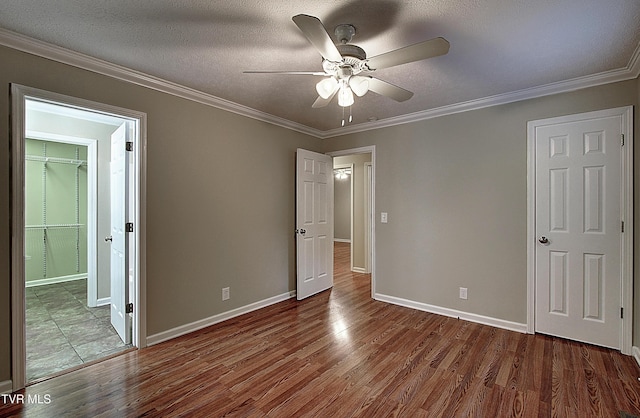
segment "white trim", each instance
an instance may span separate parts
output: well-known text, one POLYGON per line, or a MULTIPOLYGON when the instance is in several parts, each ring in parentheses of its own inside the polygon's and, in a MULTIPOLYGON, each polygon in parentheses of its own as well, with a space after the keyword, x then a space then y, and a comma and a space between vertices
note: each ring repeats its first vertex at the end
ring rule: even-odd
POLYGON ((351 270, 352 272, 366 274, 367 272, 365 268, 359 267, 352 267, 351 270))
MULTIPOLYGON (((25 137, 31 139, 85 146, 87 147, 87 275, 87 306, 92 307, 96 307, 97 291, 97 261, 98 257, 97 238, 98 218, 97 211, 98 205, 97 201, 98 191, 98 143, 97 139, 85 138, 31 130, 27 130, 25 137)), ((29 107, 35 110, 42 110, 46 108, 49 113, 53 107, 42 101, 31 100, 29 107)), ((68 113, 70 117, 89 113, 87 112, 79 112, 75 109, 61 106, 57 106, 58 109, 70 109, 67 111, 60 110, 57 115, 65 115, 62 113, 68 113)))
POLYGON ((146 341, 148 346, 155 345, 186 334, 197 331, 202 329, 256 310, 261 309, 280 302, 296 297, 296 291, 292 291, 259 301, 215 315, 170 329, 159 333, 148 336, 146 341))
POLYGON ((140 349, 146 346, 146 284, 146 152, 147 145, 145 113, 15 84, 11 84, 11 159, 12 163, 11 204, 11 248, 12 254, 11 263, 11 294, 12 354, 11 361, 13 390, 22 389, 26 383, 26 353, 24 249, 24 171, 25 102, 29 98, 102 113, 135 121, 137 131, 134 139, 136 199, 133 220, 135 225, 134 240, 136 266, 135 270, 133 344, 140 349))
POLYGON ((351 243, 351 240, 350 239, 346 239, 334 238, 334 242, 349 243, 351 243))
POLYGON ((260 111, 175 83, 93 57, 19 34, 5 29, 0 28, 0 44, 24 52, 65 64, 90 71, 158 91, 217 108, 302 133, 321 138, 322 131, 260 111))
POLYGON ((0 44, 17 50, 138 85, 265 122, 323 139, 348 134, 403 124, 509 103, 616 82, 637 78, 640 74, 640 43, 635 49, 626 67, 540 86, 444 106, 397 117, 386 118, 375 122, 351 125, 346 127, 323 131, 263 112, 190 88, 112 63, 38 40, 4 29, 0 28, 0 44))
MULTIPOLYGON (((371 159, 370 163, 372 168, 371 173, 371 213, 375 215, 375 186, 376 164, 376 145, 368 146, 342 150, 327 152, 327 155, 334 157, 358 154, 371 153, 371 159)), ((371 278, 371 297, 374 298, 376 291, 376 266, 375 225, 375 221, 371 223, 370 235, 371 233, 371 264, 370 268, 371 278)))
POLYGON ((465 320, 494 327, 522 333, 526 333, 528 325, 520 323, 476 314, 427 304, 397 297, 381 294, 375 294, 374 299, 380 301, 431 313, 465 320))
POLYGON ((365 195, 364 199, 365 207, 365 264, 364 268, 366 273, 370 273, 371 269, 371 229, 372 221, 374 218, 371 210, 372 172, 372 164, 368 162, 364 164, 365 173, 365 195))
POLYGON ((8 380, 0 382, 0 393, 3 394, 7 394, 12 392, 13 385, 11 380, 8 380))
POLYGON ((74 274, 76 275, 71 275, 55 277, 43 279, 30 280, 25 282, 25 288, 35 287, 52 284, 54 284, 87 279, 87 274, 74 274))
POLYGON ((101 298, 97 299, 96 304, 96 306, 101 306, 110 305, 110 297, 104 297, 106 298, 101 298))
POLYGON ((632 355, 634 358, 637 364, 640 366, 640 348, 636 346, 632 346, 632 355))
POLYGON ((620 117, 621 125, 621 131, 625 137, 625 144, 621 149, 621 208, 620 219, 625 222, 625 233, 621 234, 621 291, 620 302, 624 310, 620 335, 620 350, 623 354, 630 355, 632 351, 633 321, 633 176, 633 106, 621 107, 539 120, 529 121, 527 125, 527 295, 527 333, 535 333, 535 233, 536 229, 535 220, 536 215, 535 208, 535 170, 536 166, 535 153, 535 132, 538 127, 547 125, 572 122, 599 117, 620 117))

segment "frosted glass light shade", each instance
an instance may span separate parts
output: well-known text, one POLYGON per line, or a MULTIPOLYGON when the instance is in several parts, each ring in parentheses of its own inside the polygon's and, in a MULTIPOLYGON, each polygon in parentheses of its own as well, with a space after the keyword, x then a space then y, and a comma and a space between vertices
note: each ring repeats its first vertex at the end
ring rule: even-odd
POLYGON ((349 85, 352 91, 359 97, 361 97, 367 93, 369 89, 369 78, 362 76, 352 76, 349 80, 349 85))
POLYGON ((320 97, 324 99, 328 99, 335 91, 338 86, 338 81, 333 77, 329 77, 322 80, 316 84, 316 89, 320 97))
POLYGON ((340 88, 338 95, 338 102, 339 106, 346 107, 350 106, 354 103, 354 99, 353 94, 350 88, 346 85, 342 85, 340 88))

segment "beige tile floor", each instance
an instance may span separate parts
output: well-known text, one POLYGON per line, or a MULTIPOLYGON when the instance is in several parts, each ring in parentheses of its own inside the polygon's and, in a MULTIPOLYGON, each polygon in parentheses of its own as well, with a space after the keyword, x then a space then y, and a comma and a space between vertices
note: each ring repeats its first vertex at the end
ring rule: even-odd
POLYGON ((26 288, 26 323, 27 381, 29 382, 102 357, 124 350, 129 347, 123 343, 111 325, 109 307, 87 308, 86 303, 86 280, 79 280, 70 282, 26 288))

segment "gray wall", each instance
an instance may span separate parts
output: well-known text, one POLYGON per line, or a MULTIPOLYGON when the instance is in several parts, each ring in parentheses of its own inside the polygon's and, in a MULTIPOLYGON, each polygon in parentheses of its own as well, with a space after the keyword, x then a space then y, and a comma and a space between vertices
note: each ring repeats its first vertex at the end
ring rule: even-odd
POLYGON ((317 151, 321 150, 321 140, 299 133, 97 74, 75 68, 4 47, 0 47, 0 103, 0 148, 0 382, 10 380, 10 203, 9 194, 10 176, 9 97, 10 82, 144 112, 148 115, 147 226, 147 320, 148 336, 296 289, 295 288, 295 239, 294 235, 295 151, 299 147, 317 151), (232 299, 222 303, 220 288, 230 286, 232 299))
POLYGON ((334 239, 342 241, 351 241, 351 174, 345 179, 334 179, 334 239))
MULTIPOLYGON (((426 120, 409 124, 348 135, 324 140, 325 152, 376 145, 376 284, 378 293, 423 303, 526 324, 527 244, 527 148, 527 121, 594 110, 637 104, 639 99, 637 79, 572 92, 426 120), (459 299, 457 289, 462 286, 468 288, 468 301, 459 299), (389 220, 386 225, 379 222, 379 212, 388 212, 389 220)), ((640 164, 636 146, 636 191, 638 186, 637 175, 640 164)), ((640 194, 636 194, 636 220, 640 220, 638 199, 640 194)), ((636 240, 636 258, 640 251, 636 240)))

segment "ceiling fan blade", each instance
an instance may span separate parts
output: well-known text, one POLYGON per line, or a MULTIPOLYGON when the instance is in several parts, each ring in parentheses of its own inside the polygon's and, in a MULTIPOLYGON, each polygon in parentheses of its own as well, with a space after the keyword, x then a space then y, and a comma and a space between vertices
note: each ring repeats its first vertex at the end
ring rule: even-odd
POLYGON ((409 99, 413 96, 413 92, 404 89, 389 83, 376 78, 371 77, 369 81, 369 90, 384 96, 388 97, 397 101, 401 102, 405 101, 409 99))
POLYGON ((314 103, 313 102, 312 108, 321 108, 327 106, 331 101, 340 88, 336 87, 332 94, 327 98, 325 99, 320 96, 318 96, 318 97, 314 103))
POLYGON ((448 53, 450 45, 448 41, 441 37, 436 38, 384 53, 373 57, 367 60, 367 66, 369 70, 373 70, 392 67, 441 55, 448 53))
POLYGON ((292 18, 294 22, 315 48, 319 51, 323 58, 333 62, 342 62, 342 57, 322 23, 317 17, 301 14, 295 16, 292 18))
POLYGON ((296 75, 305 75, 322 76, 326 76, 330 75, 323 72, 300 71, 243 71, 243 73, 248 74, 273 74, 296 75))

